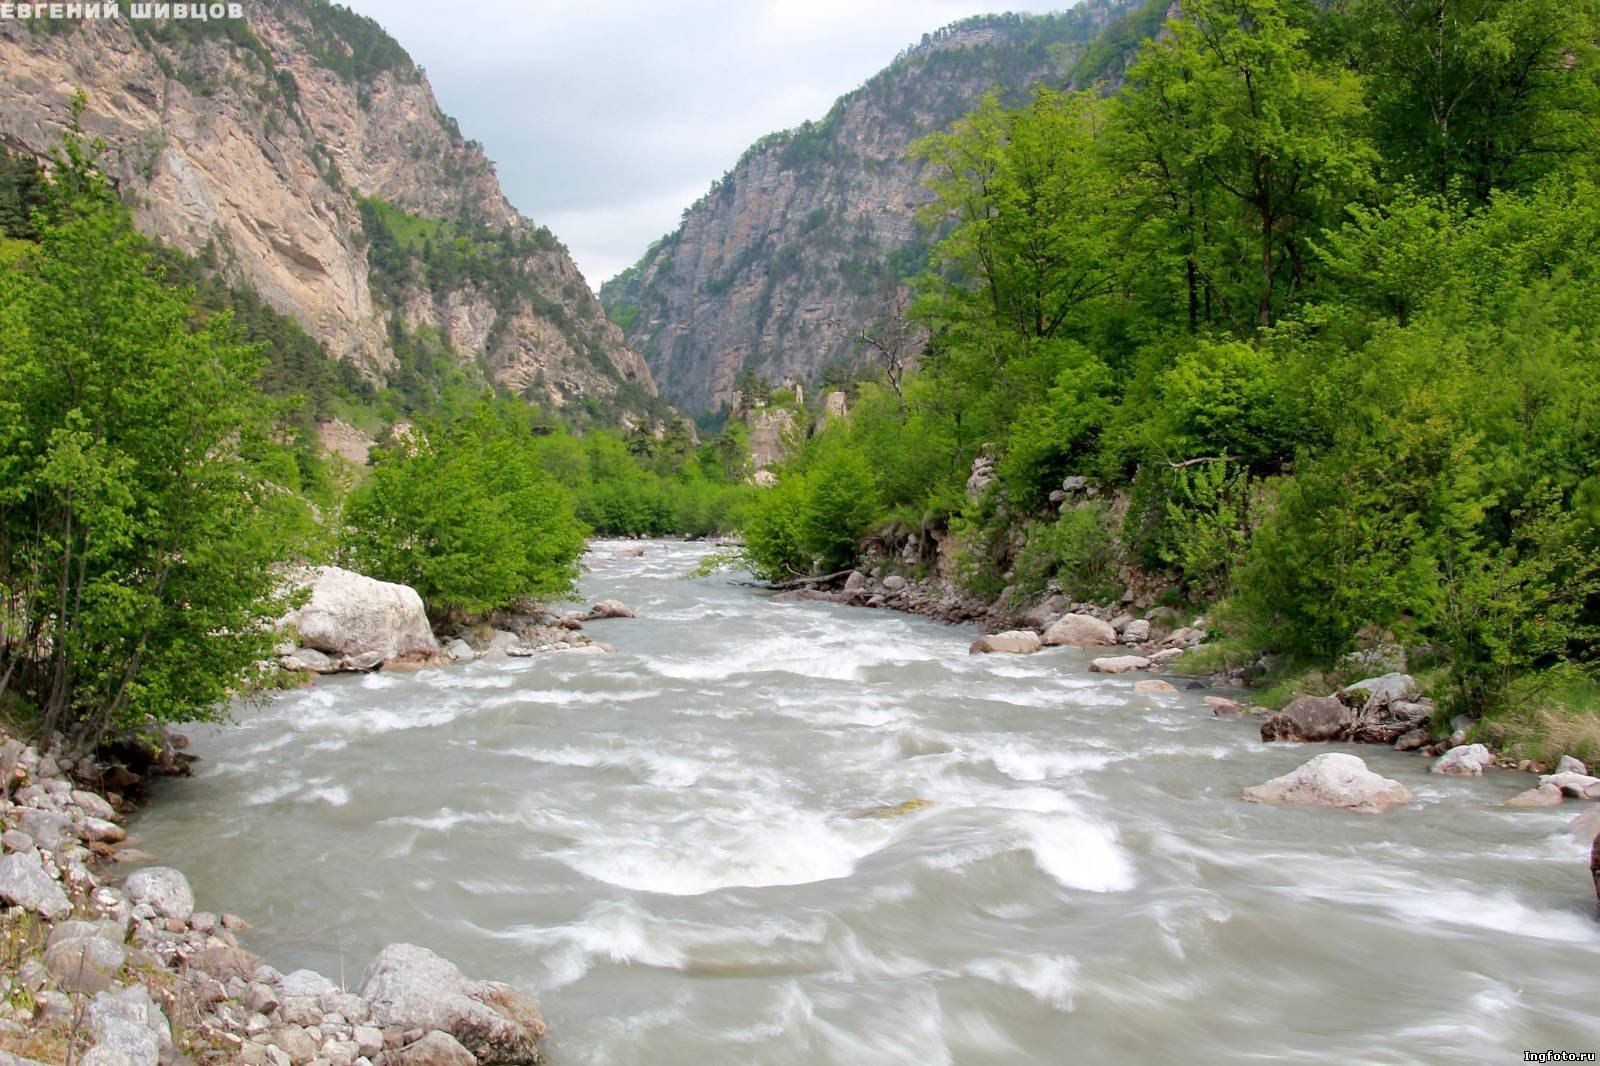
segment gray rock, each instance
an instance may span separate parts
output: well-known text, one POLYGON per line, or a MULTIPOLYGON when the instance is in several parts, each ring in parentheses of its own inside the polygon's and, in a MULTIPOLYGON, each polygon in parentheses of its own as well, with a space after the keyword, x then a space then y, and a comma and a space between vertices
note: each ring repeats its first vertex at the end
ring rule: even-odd
POLYGON ((308 671, 320 674, 338 673, 341 669, 341 660, 312 648, 297 648, 279 659, 281 667, 289 670, 308 671))
POLYGON ((393 661, 436 661, 440 652, 426 615, 421 597, 407 586, 377 580, 335 567, 315 567, 296 576, 299 582, 310 587, 310 598, 290 620, 303 647, 321 651, 348 664, 374 660, 372 666, 393 661))
POLYGON ((537 1063, 540 1058, 539 1043, 546 1029, 533 1002, 505 984, 469 981, 456 966, 428 950, 411 944, 392 944, 382 950, 367 971, 360 989, 376 1025, 446 1031, 483 1062, 508 1063, 537 1063))
POLYGON ((270 1014, 277 1010, 281 1001, 276 989, 270 985, 252 981, 241 1000, 245 1006, 252 1011, 264 1014, 270 1014))
POLYGON ((382 1030, 371 1026, 355 1025, 353 1032, 353 1038, 358 1048, 359 1056, 371 1059, 384 1049, 384 1039, 382 1030))
POLYGON ((1044 644, 1052 646, 1094 646, 1115 644, 1117 640, 1116 630, 1108 623, 1091 615, 1070 612, 1053 623, 1043 632, 1042 639, 1044 644))
POLYGON ((121 1048, 106 1044, 96 1044, 83 1054, 76 1060, 79 1066, 135 1066, 136 1060, 121 1048))
POLYGON ((1481 776, 1485 770, 1494 766, 1494 759, 1488 748, 1481 744, 1452 747, 1430 767, 1433 773, 1463 776, 1481 776))
POLYGON ((906 578, 900 575, 891 575, 884 578, 882 582, 883 589, 889 592, 897 592, 905 589, 908 583, 906 578))
POLYGON ((1571 773, 1583 776, 1590 776, 1587 766, 1580 760, 1570 755, 1562 755, 1555 769, 1556 774, 1571 773))
POLYGON ((11 853, 0 859, 0 902, 21 907, 52 920, 63 918, 71 912, 71 903, 61 885, 46 873, 38 851, 11 853))
POLYGON ((163 917, 186 921, 193 913, 195 905, 191 888, 182 872, 166 867, 148 867, 137 871, 127 878, 122 887, 134 905, 147 905, 163 917))
POLYGON ((470 661, 476 657, 476 653, 470 644, 465 640, 458 638, 445 645, 444 652, 445 656, 454 662, 470 661))
MULTIPOLYGON (((1134 691, 1141 694, 1176 694, 1179 690, 1169 682, 1161 679, 1145 679, 1134 683, 1134 691)), ((1238 705, 1234 704, 1235 710, 1238 705)))
POLYGON ((1123 628, 1121 635, 1124 642, 1134 644, 1142 643, 1150 639, 1151 631, 1150 621, 1143 619, 1134 619, 1123 628))
POLYGON ((121 843, 126 837, 126 832, 122 827, 111 821, 94 817, 86 817, 81 824, 80 831, 81 838, 88 841, 111 844, 121 843))
POLYGON ((279 994, 283 996, 303 996, 314 997, 337 990, 333 982, 324 976, 309 969, 300 969, 285 975, 278 983, 279 994))
POLYGON ((1563 802, 1562 790, 1554 784, 1544 784, 1517 794, 1506 801, 1505 806, 1519 808, 1540 808, 1558 806, 1563 802))
POLYGON ((1261 726, 1261 736, 1264 741, 1285 741, 1324 742, 1342 738, 1347 735, 1354 719, 1352 710, 1335 697, 1299 696, 1281 711, 1270 716, 1261 726))
POLYGON ((309 1063, 316 1058, 319 1047, 317 1039, 311 1036, 303 1027, 296 1025, 284 1025, 269 1031, 263 1039, 264 1043, 282 1050, 296 1063, 309 1063))
POLYGON ((66 815, 53 811, 29 808, 23 810, 16 827, 31 837, 39 848, 54 851, 70 842, 75 842, 71 819, 66 815))
POLYGON ((1569 796, 1582 799, 1600 799, 1600 780, 1593 777, 1569 772, 1547 775, 1540 779, 1540 785, 1553 784, 1569 796))
POLYGON ((6 852, 33 851, 36 846, 31 836, 19 830, 7 829, 0 836, 0 844, 6 852))
POLYGON ((477 1060, 473 1054, 452 1036, 439 1030, 429 1032, 417 1041, 386 1056, 386 1066, 476 1066, 477 1060))
POLYGON ((122 945, 100 936, 80 936, 58 939, 54 937, 44 956, 46 966, 64 991, 90 994, 111 989, 126 960, 126 954, 122 945))
POLYGON ((159 1025, 130 997, 124 998, 125 993, 135 991, 143 993, 149 1012, 161 1016, 140 985, 116 995, 101 991, 88 1007, 85 1016, 88 1029, 98 1044, 124 1056, 135 1066, 158 1066, 163 1045, 170 1045, 170 1031, 165 1042, 161 1034, 166 1024, 162 1015, 159 1025))
POLYGON ((1340 694, 1346 702, 1370 713, 1397 700, 1412 700, 1419 694, 1415 680, 1410 675, 1402 673, 1391 673, 1358 681, 1340 690, 1340 694))
POLYGON ((866 584, 866 577, 861 571, 852 571, 846 579, 844 587, 847 591, 853 591, 864 588, 866 584))
POLYGON ((1152 664, 1150 660, 1140 656, 1125 655, 1096 658, 1090 663, 1090 671, 1095 672, 1117 674, 1125 673, 1147 668, 1152 664))
POLYGON ((637 613, 619 601, 612 599, 596 602, 582 619, 586 621, 604 619, 631 619, 637 617, 637 613))
POLYGON ((351 1023, 361 1023, 368 1019, 368 1009, 364 1000, 357 994, 337 990, 323 993, 318 997, 318 1007, 330 1016, 335 1016, 351 1023))
POLYGON ((1411 802, 1415 797, 1401 784, 1372 772, 1358 756, 1336 752, 1318 755, 1294 771, 1260 785, 1245 789, 1242 796, 1246 801, 1264 803, 1326 806, 1366 813, 1379 813, 1394 805, 1411 802))
POLYGON ((116 816, 115 810, 106 799, 95 793, 82 790, 75 790, 70 793, 71 801, 91 817, 107 820, 114 820, 116 816))
POLYGON ((1040 650, 1042 646, 1039 635, 1029 630, 1015 630, 1000 633, 983 635, 973 642, 969 648, 969 654, 1001 653, 1006 654, 1031 654, 1040 650))

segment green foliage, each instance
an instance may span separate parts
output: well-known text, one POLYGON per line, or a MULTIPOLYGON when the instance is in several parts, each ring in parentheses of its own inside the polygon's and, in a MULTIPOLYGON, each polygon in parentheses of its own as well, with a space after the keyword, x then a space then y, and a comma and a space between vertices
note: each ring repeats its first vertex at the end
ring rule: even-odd
POLYGON ((1256 491, 1247 473, 1221 460, 1175 471, 1173 491, 1169 494, 1160 555, 1202 603, 1218 599, 1229 591, 1232 568, 1246 548, 1259 511, 1256 491))
POLYGON ((1097 601, 1115 593, 1120 554, 1109 506, 1098 500, 1065 510, 1054 522, 1044 520, 1031 523, 1024 529, 1024 544, 1016 560, 1014 587, 1025 597, 1036 597, 1052 583, 1061 593, 1074 600, 1097 601))
POLYGON ((472 616, 508 606, 525 597, 560 596, 572 590, 585 533, 569 496, 544 469, 532 444, 533 427, 525 409, 487 402, 453 424, 423 424, 377 458, 371 477, 354 492, 346 508, 346 528, 340 558, 354 570, 415 588, 435 617, 472 616))
POLYGON ((778 484, 761 495, 747 513, 742 530, 745 543, 745 555, 752 573, 763 580, 778 581, 809 574, 813 565, 813 558, 805 546, 801 514, 809 493, 805 474, 795 472, 783 477, 778 484))
POLYGON ((33 213, 44 205, 44 182, 38 166, 31 158, 0 149, 0 237, 35 241, 39 235, 33 221, 33 213))
POLYGON ((807 491, 800 506, 799 527, 801 541, 817 567, 827 573, 848 566, 854 561, 860 541, 872 523, 877 511, 876 489, 872 472, 863 457, 853 451, 837 450, 823 456, 807 473, 807 491))
POLYGON ((22 698, 38 712, 43 728, 84 746, 144 723, 216 718, 226 697, 244 690, 251 665, 268 653, 272 632, 262 623, 280 611, 268 565, 290 554, 307 521, 303 503, 270 476, 282 451, 272 438, 266 405, 252 386, 262 361, 224 314, 196 323, 189 292, 162 284, 149 243, 137 234, 94 168, 95 148, 70 133, 47 190, 38 250, 0 266, 0 613, 6 620, 0 651, 0 698, 22 698))

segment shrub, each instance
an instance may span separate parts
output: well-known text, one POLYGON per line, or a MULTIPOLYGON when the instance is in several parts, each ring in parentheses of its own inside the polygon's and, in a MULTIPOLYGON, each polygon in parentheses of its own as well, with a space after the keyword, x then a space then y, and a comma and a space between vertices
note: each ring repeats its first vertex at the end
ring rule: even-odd
POLYGON ((458 423, 423 427, 378 458, 371 477, 353 494, 346 511, 347 526, 341 555, 348 565, 372 576, 409 585, 418 590, 434 617, 474 615, 506 606, 523 597, 563 595, 573 588, 586 533, 574 514, 571 498, 546 474, 515 416, 486 403, 458 423))

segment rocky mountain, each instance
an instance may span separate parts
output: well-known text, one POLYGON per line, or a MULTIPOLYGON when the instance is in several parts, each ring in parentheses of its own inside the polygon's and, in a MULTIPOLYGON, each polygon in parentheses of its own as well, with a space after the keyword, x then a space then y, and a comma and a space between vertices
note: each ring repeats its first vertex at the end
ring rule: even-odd
POLYGON ((0 145, 42 156, 58 142, 76 92, 88 98, 82 127, 108 146, 103 161, 144 231, 199 259, 232 283, 251 285, 272 308, 295 319, 333 354, 380 382, 451 357, 544 404, 620 414, 658 404, 650 371, 603 312, 561 243, 511 208, 484 153, 441 111, 425 74, 376 23, 327 0, 277 0, 245 4, 244 19, 207 21, 131 19, 127 3, 116 20, 0 21, 0 145))
POLYGON ((921 184, 921 164, 907 157, 912 142, 961 118, 989 89, 1000 88, 1013 102, 1035 84, 1088 84, 1117 76, 1132 44, 1154 32, 1168 9, 1165 0, 1085 0, 1063 14, 979 16, 925 36, 861 87, 839 99, 823 119, 758 140, 686 215, 677 230, 653 244, 641 260, 602 288, 601 299, 634 348, 643 353, 666 397, 690 411, 715 410, 732 401, 739 377, 745 370, 770 382, 814 382, 831 363, 858 363, 863 357, 862 333, 893 317, 900 281, 925 267, 929 242, 914 215, 928 197, 921 184))

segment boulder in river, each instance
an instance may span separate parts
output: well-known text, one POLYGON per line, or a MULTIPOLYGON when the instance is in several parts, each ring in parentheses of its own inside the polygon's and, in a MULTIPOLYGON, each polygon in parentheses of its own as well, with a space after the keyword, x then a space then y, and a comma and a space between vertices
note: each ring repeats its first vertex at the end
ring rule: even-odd
POLYGON ((1540 784, 1552 784, 1561 789, 1563 793, 1574 798, 1600 800, 1600 779, 1585 775, 1567 772, 1547 775, 1540 779, 1540 784))
POLYGON ((1052 646, 1093 646, 1117 644, 1117 632, 1108 622, 1087 614, 1069 613, 1054 622, 1043 632, 1042 643, 1052 646))
POLYGON ((1091 672, 1118 674, 1148 668, 1151 664, 1150 660, 1140 656, 1124 655, 1095 658, 1091 663, 1090 668, 1091 672))
POLYGON ((1352 710, 1335 697, 1299 696, 1278 712, 1267 718, 1261 726, 1261 736, 1264 741, 1324 742, 1344 738, 1348 733, 1354 717, 1352 710))
POLYGON ((1014 654, 1031 654, 1041 650, 1042 644, 1039 635, 1029 630, 1015 630, 981 636, 969 646, 969 654, 997 653, 1014 654))
POLYGON ((1563 794, 1558 786, 1551 784, 1543 784, 1517 794, 1506 801, 1505 806, 1520 808, 1537 808, 1559 806, 1563 800, 1563 794))
POLYGON ((1243 798, 1249 802, 1325 806, 1367 813, 1380 813, 1394 805, 1412 802, 1414 796, 1404 785, 1370 771, 1362 759, 1347 753, 1332 752, 1319 755, 1288 774, 1244 790, 1243 798))
POLYGON ((1146 694, 1176 694, 1179 690, 1168 681, 1157 679, 1148 679, 1135 682, 1134 689, 1137 693, 1146 694))
POLYGON ((636 612, 619 601, 612 599, 607 599, 595 603, 586 614, 582 616, 581 621, 589 621, 603 619, 632 619, 637 617, 636 612))
POLYGON ((483 1063, 524 1064, 540 1062, 540 1044, 546 1028, 534 1004, 508 985, 468 980, 455 965, 425 948, 402 943, 386 946, 367 969, 360 991, 377 1026, 407 1029, 438 1030, 450 1035, 483 1063))
POLYGON ((1415 680, 1410 675, 1402 673, 1391 673, 1354 682, 1340 690, 1340 695, 1347 704, 1367 710, 1374 710, 1397 700, 1413 699, 1419 694, 1415 680))
POLYGON ((289 617, 300 645, 326 654, 346 670, 370 669, 385 665, 437 663, 442 660, 419 594, 408 586, 376 580, 341 568, 324 566, 302 572, 301 581, 310 587, 310 599, 289 617))
POLYGON ((1479 744, 1452 747, 1435 762, 1430 771, 1434 773, 1462 776, 1482 776, 1485 770, 1494 766, 1494 758, 1486 746, 1479 744))

